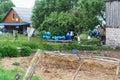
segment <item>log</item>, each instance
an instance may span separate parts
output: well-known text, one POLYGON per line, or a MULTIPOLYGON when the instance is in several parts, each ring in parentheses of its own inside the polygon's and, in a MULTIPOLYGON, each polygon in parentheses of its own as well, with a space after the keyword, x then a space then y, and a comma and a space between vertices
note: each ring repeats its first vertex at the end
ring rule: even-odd
POLYGON ((34 73, 35 69, 37 65, 40 61, 40 60, 42 57, 43 52, 42 51, 38 49, 30 64, 30 66, 29 66, 23 79, 24 80, 31 80, 32 77, 34 73))

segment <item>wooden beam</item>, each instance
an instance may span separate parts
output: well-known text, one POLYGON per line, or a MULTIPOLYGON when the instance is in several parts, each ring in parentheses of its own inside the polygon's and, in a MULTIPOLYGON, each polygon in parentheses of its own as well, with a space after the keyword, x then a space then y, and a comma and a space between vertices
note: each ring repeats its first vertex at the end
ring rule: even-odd
POLYGON ((29 66, 23 79, 24 80, 31 80, 32 77, 35 71, 35 69, 37 65, 40 61, 40 60, 42 57, 43 52, 42 51, 38 49, 30 64, 30 66, 29 66))

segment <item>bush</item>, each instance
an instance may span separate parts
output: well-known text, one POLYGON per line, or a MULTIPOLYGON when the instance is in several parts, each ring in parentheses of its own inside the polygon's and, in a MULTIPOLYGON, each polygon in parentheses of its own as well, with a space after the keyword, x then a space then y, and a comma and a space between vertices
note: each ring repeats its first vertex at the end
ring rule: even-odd
POLYGON ((0 49, 0 53, 2 53, 2 57, 7 57, 5 56, 12 57, 17 57, 18 55, 18 51, 16 47, 8 44, 4 46, 0 49))
POLYGON ((32 51, 30 47, 22 47, 22 49, 20 53, 21 56, 29 56, 31 54, 31 50, 32 51))
POLYGON ((2 57, 2 53, 0 53, 0 60, 2 57))
POLYGON ((42 50, 54 50, 55 48, 53 44, 43 43, 41 46, 42 50))
POLYGON ((120 46, 118 46, 114 49, 119 50, 120 50, 120 46))
POLYGON ((113 50, 113 48, 109 46, 98 46, 97 49, 102 50, 113 50))
POLYGON ((22 47, 23 46, 27 46, 31 48, 32 49, 37 49, 38 48, 38 44, 37 44, 33 42, 30 42, 26 41, 28 42, 21 42, 22 47))

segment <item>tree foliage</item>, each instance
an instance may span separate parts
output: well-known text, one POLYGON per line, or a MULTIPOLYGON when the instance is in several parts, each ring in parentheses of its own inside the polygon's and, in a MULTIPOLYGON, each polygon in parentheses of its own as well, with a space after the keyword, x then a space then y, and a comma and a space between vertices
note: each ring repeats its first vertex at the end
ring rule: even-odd
POLYGON ((86 29, 91 29, 95 27, 93 26, 97 26, 95 25, 99 24, 99 20, 98 20, 97 16, 103 16, 103 12, 105 8, 104 5, 104 0, 79 0, 78 3, 78 10, 79 8, 81 15, 80 13, 81 17, 80 16, 81 20, 80 18, 81 21, 80 26, 83 26, 85 30, 86 29))
POLYGON ((52 34, 57 35, 64 35, 62 34, 69 30, 74 30, 76 32, 82 32, 84 30, 88 31, 86 30, 93 29, 98 23, 99 25, 99 21, 97 16, 103 16, 103 12, 105 7, 104 6, 104 0, 36 0, 35 5, 33 10, 32 21, 34 27, 38 29, 38 27, 40 31, 45 30, 52 32, 52 34))
POLYGON ((1 23, 3 19, 10 8, 14 6, 12 2, 10 1, 12 0, 0 0, 0 21, 1 23))
POLYGON ((43 22, 39 28, 40 31, 47 30, 45 31, 50 31, 52 35, 66 35, 64 34, 68 31, 72 31, 70 30, 74 31, 75 30, 75 26, 79 23, 78 22, 77 18, 73 15, 67 12, 59 12, 61 13, 56 12, 52 12, 49 17, 46 18, 43 22))
POLYGON ((33 26, 36 28, 38 28, 40 24, 44 21, 46 17, 48 17, 51 13, 52 12, 56 11, 59 12, 63 11, 64 12, 68 11, 76 4, 77 0, 36 0, 35 2, 35 6, 34 6, 32 18, 33 26))

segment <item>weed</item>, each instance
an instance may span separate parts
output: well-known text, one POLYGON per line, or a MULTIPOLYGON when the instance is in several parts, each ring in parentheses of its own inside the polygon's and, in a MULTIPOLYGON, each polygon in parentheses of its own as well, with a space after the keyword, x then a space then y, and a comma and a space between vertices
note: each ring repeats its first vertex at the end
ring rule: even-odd
POLYGON ((18 62, 14 62, 13 65, 18 66, 20 66, 20 63, 18 62))

